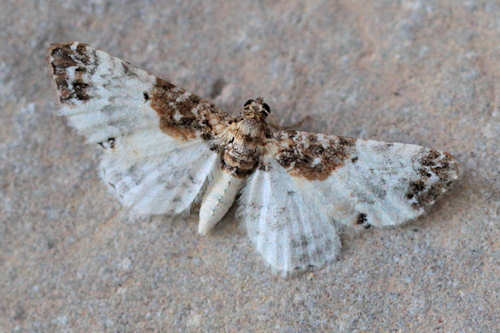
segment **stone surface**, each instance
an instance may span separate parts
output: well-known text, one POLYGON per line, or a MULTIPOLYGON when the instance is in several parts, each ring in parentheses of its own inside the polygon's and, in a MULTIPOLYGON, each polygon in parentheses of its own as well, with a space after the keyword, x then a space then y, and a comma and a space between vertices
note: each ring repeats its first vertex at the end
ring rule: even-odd
POLYGON ((53 1, 3 0, 0 4, 0 300, 0 332, 274 331, 295 332, 326 330, 342 332, 379 331, 495 332, 499 330, 499 246, 500 20, 499 0, 259 1, 53 1), (402 228, 357 233, 347 230, 342 236, 343 248, 340 260, 322 270, 285 280, 270 273, 231 214, 211 237, 198 237, 195 217, 175 220, 159 217, 137 221, 129 219, 99 181, 96 168, 99 150, 86 144, 55 113, 57 106, 45 57, 51 42, 82 40, 152 71, 235 112, 248 97, 264 96, 279 119, 288 124, 308 114, 313 118, 302 128, 326 133, 426 145, 451 152, 461 163, 463 176, 453 191, 433 209, 428 216, 402 228))

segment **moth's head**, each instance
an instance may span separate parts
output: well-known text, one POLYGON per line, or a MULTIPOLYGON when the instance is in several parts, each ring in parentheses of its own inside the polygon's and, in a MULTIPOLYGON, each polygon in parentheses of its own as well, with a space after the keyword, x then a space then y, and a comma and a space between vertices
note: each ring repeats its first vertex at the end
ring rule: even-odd
POLYGON ((243 107, 243 116, 246 118, 250 118, 265 119, 271 112, 269 105, 265 103, 262 97, 259 97, 254 99, 250 99, 246 102, 245 103, 243 107))

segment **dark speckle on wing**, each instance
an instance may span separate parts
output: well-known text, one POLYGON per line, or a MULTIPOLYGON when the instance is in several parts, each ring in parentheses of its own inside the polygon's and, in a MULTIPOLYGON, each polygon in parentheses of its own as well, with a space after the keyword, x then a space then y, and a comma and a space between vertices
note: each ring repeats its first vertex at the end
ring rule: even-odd
POLYGON ((193 94, 191 94, 167 81, 158 78, 152 90, 144 93, 145 100, 151 100, 151 107, 156 111, 160 118, 160 127, 162 131, 169 135, 179 139, 186 140, 199 137, 205 140, 211 140, 217 132, 217 125, 223 125, 226 114, 214 107, 214 105, 204 100, 193 94))
POLYGON ((69 104, 73 104, 77 101, 85 102, 91 98, 88 92, 90 83, 85 80, 83 74, 88 73, 92 74, 98 65, 94 50, 87 48, 87 45, 83 43, 78 43, 74 49, 72 47, 73 43, 53 45, 49 51, 50 63, 61 103, 69 104), (69 73, 74 70, 74 74, 69 73))
POLYGON ((417 162, 418 168, 417 172, 422 178, 410 182, 406 195, 406 199, 414 201, 412 207, 416 209, 432 204, 436 199, 450 187, 452 183, 458 176, 458 167, 454 158, 449 154, 430 149, 417 162))
POLYGON ((309 180, 324 180, 336 169, 343 166, 346 159, 351 158, 351 162, 355 162, 357 158, 353 156, 354 152, 355 139, 344 137, 330 136, 303 132, 291 131, 280 131, 278 138, 280 147, 276 155, 278 161, 290 174, 294 176, 307 178, 309 180))

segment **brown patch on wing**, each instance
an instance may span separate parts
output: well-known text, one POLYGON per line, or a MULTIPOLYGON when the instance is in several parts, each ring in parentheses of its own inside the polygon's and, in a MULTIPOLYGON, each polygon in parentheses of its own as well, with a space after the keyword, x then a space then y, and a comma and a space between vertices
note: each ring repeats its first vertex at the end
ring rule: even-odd
POLYGON ((63 44, 56 44, 51 47, 49 51, 50 62, 52 71, 59 95, 60 103, 73 104, 75 100, 86 101, 91 98, 88 93, 89 84, 83 80, 83 74, 94 71, 97 65, 95 56, 88 54, 87 44, 79 43, 74 51, 71 47, 72 43, 67 43, 63 44), (69 78, 68 71, 70 67, 75 67, 74 72, 74 78, 69 78))
POLYGON ((279 133, 280 148, 276 155, 278 161, 292 176, 303 177, 309 180, 323 180, 329 177, 332 172, 344 165, 344 161, 352 156, 354 149, 355 139, 346 137, 340 137, 293 131, 283 131, 279 133))
POLYGON ((415 209, 419 209, 427 205, 431 204, 452 185, 453 181, 458 178, 458 165, 455 159, 449 153, 436 151, 431 149, 422 157, 418 160, 419 164, 418 173, 422 178, 416 181, 410 182, 406 197, 409 200, 417 200, 411 205, 415 209), (434 176, 438 177, 438 180, 429 180, 434 176))
POLYGON ((224 112, 216 109, 214 105, 193 94, 191 94, 167 81, 157 78, 156 82, 151 91, 144 93, 145 99, 150 100, 151 106, 157 113, 160 118, 160 129, 168 135, 183 140, 187 140, 199 137, 205 140, 210 140, 221 131, 227 116, 224 112))

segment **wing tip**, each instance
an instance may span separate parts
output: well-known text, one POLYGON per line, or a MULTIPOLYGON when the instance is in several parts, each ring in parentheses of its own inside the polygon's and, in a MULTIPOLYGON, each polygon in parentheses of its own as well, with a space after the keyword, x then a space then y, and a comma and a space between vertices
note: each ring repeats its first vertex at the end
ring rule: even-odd
POLYGON ((459 163, 450 153, 438 151, 433 149, 428 149, 417 162, 416 169, 419 178, 409 182, 409 186, 406 195, 406 199, 413 201, 412 208, 420 210, 433 205, 442 195, 450 190, 454 184, 460 177, 459 163))
POLYGON ((75 54, 79 54, 80 56, 85 53, 85 52, 89 44, 76 41, 69 41, 71 42, 53 43, 48 47, 48 54, 47 56, 49 64, 56 65, 63 60, 69 61, 68 57, 75 54))
POLYGON ((51 67, 53 79, 55 83, 59 99, 62 104, 73 105, 78 101, 84 102, 91 98, 87 92, 89 85, 84 78, 84 73, 91 71, 90 67, 95 66, 95 61, 88 49, 88 44, 75 41, 71 42, 55 43, 50 46, 48 52, 48 61, 51 67))
POLYGON ((449 161, 449 165, 450 175, 451 176, 453 180, 455 180, 459 179, 461 174, 459 164, 455 157, 451 154, 447 152, 443 152, 443 153, 449 161))
POLYGON ((51 43, 49 47, 49 55, 51 54, 53 50, 55 50, 59 48, 72 47, 76 47, 81 44, 87 45, 88 44, 77 41, 66 41, 68 42, 51 43))

